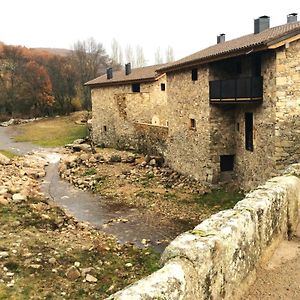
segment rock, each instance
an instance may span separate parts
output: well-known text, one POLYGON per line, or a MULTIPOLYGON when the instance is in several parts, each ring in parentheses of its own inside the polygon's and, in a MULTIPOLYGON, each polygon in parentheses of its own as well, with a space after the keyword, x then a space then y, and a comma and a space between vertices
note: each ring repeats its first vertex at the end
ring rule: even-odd
POLYGON ((136 159, 137 158, 133 155, 129 155, 125 158, 124 162, 127 163, 134 163, 136 159))
POLYGON ((79 144, 77 145, 73 145, 73 149, 74 151, 78 151, 91 152, 92 149, 90 145, 88 144, 79 144))
POLYGON ((74 280, 80 277, 80 275, 81 275, 79 271, 75 266, 71 266, 66 272, 66 277, 71 280, 74 280))
POLYGON ((76 261, 74 264, 75 267, 79 268, 80 266, 80 262, 76 261))
POLYGON ((153 167, 156 166, 156 160, 155 159, 152 159, 149 161, 149 165, 153 167))
POLYGON ((92 273, 90 272, 95 268, 91 267, 87 267, 89 268, 82 268, 81 270, 81 274, 84 278, 88 273, 92 273))
POLYGON ((0 205, 6 205, 10 202, 2 196, 0 196, 0 205))
POLYGON ((42 266, 39 264, 32 264, 28 266, 31 268, 34 269, 40 269, 42 266))
POLYGON ((119 155, 113 155, 109 158, 109 162, 115 163, 116 162, 121 162, 122 160, 121 156, 119 155))
POLYGON ((127 263, 126 262, 125 267, 129 268, 133 266, 133 264, 131 263, 127 263))
POLYGON ((83 139, 77 139, 72 143, 75 144, 82 144, 86 141, 83 139))
POLYGON ((17 193, 12 196, 12 200, 17 203, 24 201, 27 199, 26 196, 23 195, 19 193, 17 193))
POLYGON ((6 251, 0 251, 0 258, 5 258, 9 257, 9 253, 6 251))
POLYGON ((87 282, 91 283, 95 283, 99 280, 93 276, 89 274, 87 274, 85 279, 86 279, 87 282))
POLYGON ((56 258, 52 257, 47 261, 51 264, 56 264, 57 262, 56 258))
POLYGON ((6 165, 10 164, 11 160, 7 157, 4 155, 0 153, 0 164, 2 165, 6 165))

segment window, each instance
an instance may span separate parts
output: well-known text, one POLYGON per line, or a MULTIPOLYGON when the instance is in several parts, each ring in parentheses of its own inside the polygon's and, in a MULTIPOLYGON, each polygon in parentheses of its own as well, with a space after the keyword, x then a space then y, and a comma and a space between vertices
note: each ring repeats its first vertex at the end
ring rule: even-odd
POLYGON ((190 119, 190 129, 191 129, 195 130, 196 128, 196 120, 194 119, 190 119))
POLYGON ((198 69, 196 68, 194 69, 192 69, 192 80, 194 81, 198 80, 198 69))
POLYGON ((140 92, 140 84, 139 83, 136 83, 132 84, 132 92, 140 92))
POLYGON ((105 124, 103 127, 104 132, 107 132, 107 126, 105 124))
POLYGON ((245 146, 246 150, 251 151, 255 150, 254 149, 253 144, 253 113, 251 113, 247 112, 246 114, 245 112, 245 146))
POLYGON ((165 91, 166 87, 165 83, 161 83, 161 91, 165 91))
POLYGON ((234 165, 234 155, 221 155, 220 158, 220 168, 221 172, 228 171, 233 171, 234 165))

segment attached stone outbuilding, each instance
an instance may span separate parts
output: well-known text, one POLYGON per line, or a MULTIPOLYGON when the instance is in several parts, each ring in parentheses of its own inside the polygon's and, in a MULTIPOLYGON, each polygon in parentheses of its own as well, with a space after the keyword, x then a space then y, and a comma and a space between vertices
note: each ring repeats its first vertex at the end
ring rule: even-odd
POLYGON ((203 181, 218 182, 229 175, 245 189, 250 189, 274 175, 285 166, 298 161, 300 157, 300 23, 293 19, 286 24, 269 29, 269 17, 265 16, 255 20, 254 33, 225 42, 225 34, 219 35, 217 44, 175 62, 162 67, 159 71, 167 73, 169 125, 168 145, 166 155, 166 161, 174 169, 203 181))
POLYGON ((126 64, 125 70, 113 72, 111 68, 107 70, 107 74, 99 77, 86 83, 91 89, 92 107, 92 133, 93 139, 96 144, 102 144, 108 147, 127 149, 131 148, 142 151, 157 154, 163 154, 165 150, 165 141, 168 133, 167 126, 168 122, 167 115, 167 94, 166 75, 163 73, 157 73, 156 70, 162 65, 156 65, 147 67, 131 69, 130 64, 126 64))

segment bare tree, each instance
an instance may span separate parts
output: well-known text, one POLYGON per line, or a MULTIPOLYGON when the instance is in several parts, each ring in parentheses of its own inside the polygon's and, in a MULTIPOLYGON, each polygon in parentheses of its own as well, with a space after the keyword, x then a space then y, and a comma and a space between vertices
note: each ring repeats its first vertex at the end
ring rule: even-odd
POLYGON ((118 64, 123 65, 123 58, 122 49, 120 45, 117 41, 118 40, 114 39, 112 40, 111 49, 111 57, 114 62, 114 63, 118 64))
POLYGON ((174 52, 172 47, 170 46, 169 45, 166 51, 166 60, 167 64, 169 62, 173 62, 175 60, 174 56, 174 52))
POLYGON ((78 78, 84 102, 85 109, 91 109, 91 104, 90 93, 88 88, 84 86, 84 83, 98 76, 103 73, 106 67, 111 63, 102 44, 97 42, 92 38, 90 38, 84 41, 79 41, 74 44, 72 53, 74 65, 78 71, 78 78))
POLYGON ((160 47, 158 47, 155 53, 155 64, 161 64, 163 63, 163 59, 161 54, 160 47))
POLYGON ((132 45, 127 45, 125 49, 125 55, 126 63, 129 63, 129 61, 134 68, 135 66, 135 59, 132 47, 130 46, 132 45))
POLYGON ((146 60, 144 54, 143 48, 141 46, 137 45, 136 50, 136 61, 135 66, 138 67, 142 67, 146 66, 146 60))

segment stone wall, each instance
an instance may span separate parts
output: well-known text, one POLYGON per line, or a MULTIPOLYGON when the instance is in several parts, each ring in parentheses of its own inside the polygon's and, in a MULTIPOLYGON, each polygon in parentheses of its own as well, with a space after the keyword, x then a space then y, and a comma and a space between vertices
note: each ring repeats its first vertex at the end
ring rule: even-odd
POLYGON ((278 171, 289 164, 299 161, 300 153, 300 41, 298 40, 278 49, 276 53, 276 121, 275 132, 276 142, 275 146, 276 166, 278 171))
POLYGON ((235 105, 222 105, 218 105, 210 106, 210 144, 210 148, 212 160, 213 178, 213 182, 219 182, 221 173, 220 168, 220 155, 234 155, 234 157, 236 153, 236 149, 235 112, 235 105))
POLYGON ((284 176, 273 178, 249 194, 232 209, 217 213, 197 226, 194 230, 181 234, 168 246, 162 256, 162 262, 164 266, 160 270, 117 293, 108 298, 116 300, 138 299, 142 300, 159 299, 204 299, 239 299, 255 280, 256 266, 262 261, 268 259, 280 241, 285 238, 295 230, 299 222, 300 210, 300 163, 290 167, 284 176))
POLYGON ((92 109, 92 133, 93 141, 97 144, 104 144, 105 146, 117 148, 132 148, 135 146, 130 143, 136 137, 136 132, 135 123, 145 123, 165 126, 168 120, 167 111, 167 91, 161 91, 161 83, 166 83, 166 77, 163 75, 160 79, 150 83, 141 83, 141 93, 135 93, 131 92, 131 84, 117 85, 91 89, 93 111, 92 109))
POLYGON ((198 68, 198 80, 192 82, 191 75, 191 70, 171 73, 167 75, 168 89, 169 136, 166 157, 166 163, 176 170, 186 175, 190 175, 199 180, 212 182, 212 173, 209 147, 210 143, 209 106, 208 69, 206 65, 198 68), (195 128, 191 127, 191 119, 195 120, 195 128))
POLYGON ((275 75, 275 56, 273 52, 262 55, 262 74, 264 82, 263 89, 263 102, 260 104, 243 104, 237 105, 235 118, 236 126, 240 128, 236 132, 236 157, 235 172, 241 188, 248 190, 253 188, 275 175, 275 161, 274 157, 275 149, 275 111, 276 99, 275 94, 276 90, 275 75), (254 139, 253 137, 254 148, 253 152, 245 149, 245 112, 253 112, 254 139))

